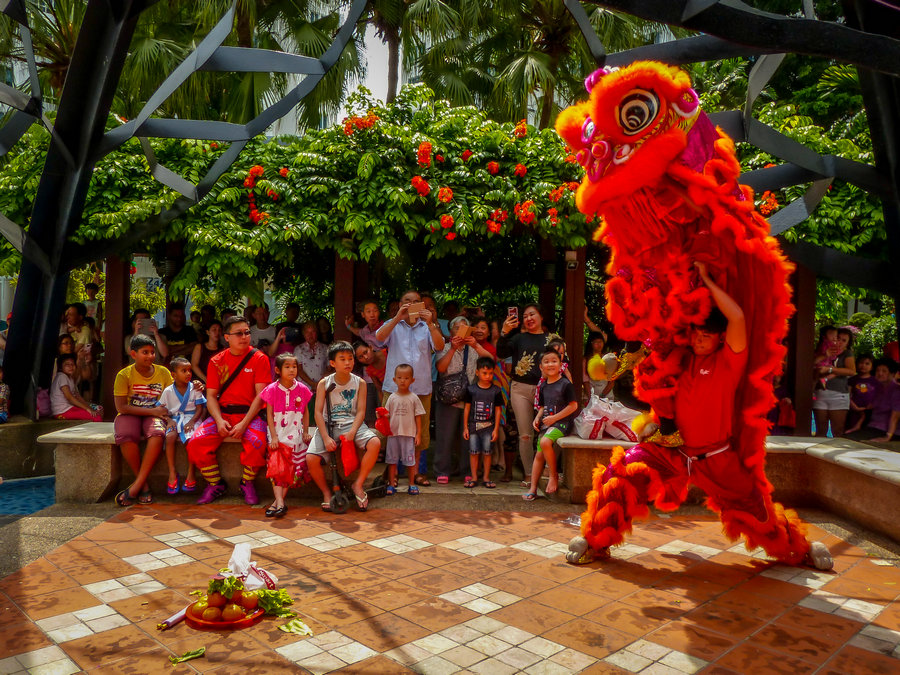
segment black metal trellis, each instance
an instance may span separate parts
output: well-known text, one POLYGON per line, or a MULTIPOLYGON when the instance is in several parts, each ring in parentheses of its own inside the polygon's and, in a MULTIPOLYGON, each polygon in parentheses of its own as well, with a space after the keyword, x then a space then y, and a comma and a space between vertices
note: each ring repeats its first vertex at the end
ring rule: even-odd
MULTIPOLYGON (((740 181, 760 191, 813 182, 804 194, 768 218, 775 236, 805 220, 814 210, 835 178, 852 183, 879 197, 883 206, 890 258, 896 260, 900 250, 900 49, 900 8, 858 0, 843 2, 847 25, 817 20, 810 0, 803 0, 804 17, 788 17, 759 10, 736 0, 598 0, 594 3, 650 20, 700 31, 703 35, 607 54, 580 1, 564 0, 567 7, 576 20, 599 66, 621 66, 640 59, 653 59, 677 65, 733 57, 759 57, 750 73, 747 99, 743 110, 710 114, 711 119, 737 141, 748 142, 785 161, 780 166, 744 173, 740 181), (877 158, 874 166, 818 153, 751 117, 753 104, 778 67, 786 52, 831 59, 857 66, 877 158)), ((805 264, 818 275, 882 292, 900 302, 900 273, 896 264, 850 255, 805 242, 781 243, 792 259, 805 264)))
POLYGON ((6 380, 14 391, 25 394, 12 400, 14 413, 24 404, 24 411, 34 418, 37 387, 50 373, 58 326, 58 312, 63 302, 69 273, 72 268, 137 243, 166 225, 204 197, 241 152, 248 141, 293 109, 320 81, 337 60, 354 33, 367 1, 354 0, 331 46, 319 59, 261 49, 227 47, 222 44, 232 29, 236 2, 187 58, 163 82, 135 119, 105 134, 104 129, 138 16, 157 0, 89 0, 59 103, 55 125, 45 119, 26 11, 22 0, 0 0, 0 11, 18 24, 29 72, 30 96, 6 85, 0 85, 0 101, 16 111, 0 131, 0 155, 4 154, 34 122, 43 123, 53 135, 27 231, 0 214, 0 233, 23 255, 4 364, 6 380), (133 136, 139 138, 155 178, 181 195, 170 208, 115 242, 82 247, 69 242, 80 221, 91 175, 97 161, 133 136), (245 125, 213 121, 150 118, 153 111, 195 72, 200 70, 246 72, 260 71, 306 75, 296 87, 245 125), (151 151, 147 137, 212 139, 230 142, 230 146, 195 185, 159 163, 151 151))

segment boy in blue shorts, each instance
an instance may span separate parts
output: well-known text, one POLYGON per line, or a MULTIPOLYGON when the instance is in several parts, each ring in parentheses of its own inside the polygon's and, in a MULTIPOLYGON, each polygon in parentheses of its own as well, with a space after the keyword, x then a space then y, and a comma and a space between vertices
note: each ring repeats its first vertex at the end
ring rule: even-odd
POLYGON ((326 452, 338 451, 338 440, 341 436, 353 440, 358 450, 364 450, 358 476, 352 486, 359 510, 366 511, 368 504, 368 497, 364 488, 364 483, 377 460, 381 445, 377 435, 364 424, 367 390, 364 380, 352 372, 355 361, 353 348, 348 342, 340 341, 332 344, 328 350, 329 363, 335 372, 321 379, 317 385, 314 414, 317 428, 307 451, 307 467, 313 480, 322 492, 323 499, 321 507, 324 511, 331 511, 330 502, 332 495, 331 488, 325 474, 326 452), (329 400, 326 406, 326 394, 329 400))
POLYGON ((415 457, 415 448, 420 442, 424 416, 426 412, 420 398, 409 390, 414 381, 412 365, 402 363, 395 368, 393 380, 397 387, 397 391, 390 394, 384 406, 388 409, 391 434, 387 439, 386 448, 386 459, 389 475, 387 494, 392 496, 396 491, 395 485, 397 474, 397 464, 401 461, 406 468, 409 482, 408 493, 412 495, 419 495, 419 490, 415 483, 416 464, 415 457))
POLYGON ((492 444, 498 439, 503 402, 500 388, 493 384, 496 363, 492 357, 480 357, 476 363, 476 382, 468 386, 465 399, 464 416, 466 422, 463 432, 463 438, 469 441, 470 463, 470 479, 463 484, 467 488, 473 488, 477 486, 479 456, 483 463, 483 485, 487 488, 495 488, 496 484, 490 479, 492 444))
POLYGON ((549 477, 545 492, 548 496, 558 491, 558 473, 553 444, 567 434, 578 408, 578 399, 572 383, 561 375, 562 362, 559 353, 554 348, 547 348, 541 357, 541 371, 546 380, 539 393, 539 408, 533 423, 533 428, 540 434, 538 451, 535 456, 532 469, 530 491, 523 496, 524 501, 533 501, 537 496, 537 488, 546 463, 549 469, 549 477))

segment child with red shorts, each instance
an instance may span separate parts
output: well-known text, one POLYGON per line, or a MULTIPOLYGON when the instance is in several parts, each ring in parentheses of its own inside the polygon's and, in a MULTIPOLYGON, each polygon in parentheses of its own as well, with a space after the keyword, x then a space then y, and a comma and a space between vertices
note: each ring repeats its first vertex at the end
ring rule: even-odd
POLYGON ((279 380, 263 388, 259 398, 268 405, 266 410, 269 432, 269 453, 267 474, 273 481, 274 502, 265 512, 266 517, 281 518, 288 512, 284 500, 288 489, 298 483, 302 485, 309 477, 306 461, 306 449, 310 439, 306 410, 313 393, 305 384, 297 379, 298 361, 292 352, 278 354, 275 360, 275 370, 279 380), (287 464, 291 469, 291 477, 278 475, 278 467, 287 464))
POLYGON ((220 475, 216 452, 225 437, 240 438, 242 445, 240 460, 243 468, 240 490, 247 504, 254 505, 259 503, 253 481, 259 469, 265 465, 266 423, 257 415, 263 403, 257 396, 271 381, 271 370, 268 357, 250 345, 250 325, 244 317, 232 316, 224 322, 224 334, 228 348, 210 358, 207 376, 207 409, 210 416, 198 427, 186 445, 190 461, 198 467, 208 484, 197 503, 202 504, 210 503, 224 495, 228 487, 220 475))

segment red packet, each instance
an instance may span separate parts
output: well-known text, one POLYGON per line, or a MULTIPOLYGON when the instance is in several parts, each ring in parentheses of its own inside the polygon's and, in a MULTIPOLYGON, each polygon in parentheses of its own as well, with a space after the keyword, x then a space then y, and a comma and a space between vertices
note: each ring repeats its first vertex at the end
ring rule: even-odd
POLYGON ((341 460, 345 477, 347 477, 360 466, 355 445, 352 439, 346 439, 343 435, 339 437, 341 448, 341 460))

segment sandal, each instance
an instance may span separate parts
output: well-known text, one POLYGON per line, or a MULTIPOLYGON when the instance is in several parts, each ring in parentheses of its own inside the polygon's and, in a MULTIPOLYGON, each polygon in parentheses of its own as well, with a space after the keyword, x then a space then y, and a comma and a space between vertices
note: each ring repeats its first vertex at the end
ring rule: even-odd
POLYGON ((322 511, 327 512, 332 512, 332 510, 331 506, 329 502, 322 502, 320 506, 322 511))
POLYGON ((450 483, 449 482, 449 477, 445 475, 439 475, 437 478, 437 483, 442 485, 450 483))
POLYGON ((388 485, 386 488, 386 494, 387 496, 391 496, 395 495, 396 491, 396 487, 393 485, 388 485))
POLYGON ((167 483, 167 493, 170 495, 176 495, 179 491, 179 479, 177 476, 175 481, 167 483))
POLYGON ((531 476, 527 476, 521 481, 520 486, 526 488, 530 488, 531 486, 531 476))
POLYGON ((510 483, 512 480, 512 476, 503 475, 500 479, 501 482, 506 483, 510 483))
POLYGON ((488 480, 489 481, 483 481, 483 486, 486 488, 492 489, 497 487, 496 483, 492 481, 488 480))
POLYGON ((530 501, 535 501, 538 497, 539 496, 535 493, 530 492, 523 495, 522 498, 525 501, 532 502, 530 501))
POLYGON ((153 498, 151 492, 146 488, 140 492, 138 496, 138 503, 144 505, 153 504, 153 498))
POLYGON ((474 480, 469 479, 464 482, 464 487, 467 488, 473 488, 477 487, 478 483, 478 482, 474 480))
POLYGON ((197 481, 189 481, 185 480, 181 487, 182 492, 187 493, 194 493, 197 488, 197 481))
MULTIPOLYGON (((416 474, 414 478, 415 484, 419 486, 430 486, 431 484, 430 482, 424 474, 416 474)), ((440 482, 440 479, 437 481, 440 482)))
POLYGON ((364 492, 364 496, 362 498, 354 493, 355 499, 356 499, 359 511, 366 511, 369 503, 368 494, 364 492))
POLYGON ((129 494, 127 488, 118 493, 115 497, 115 502, 118 506, 123 507, 127 507, 131 506, 135 503, 133 498, 129 494))
POLYGON ((409 487, 407 491, 409 495, 419 495, 420 493, 419 488, 414 485, 409 487))

